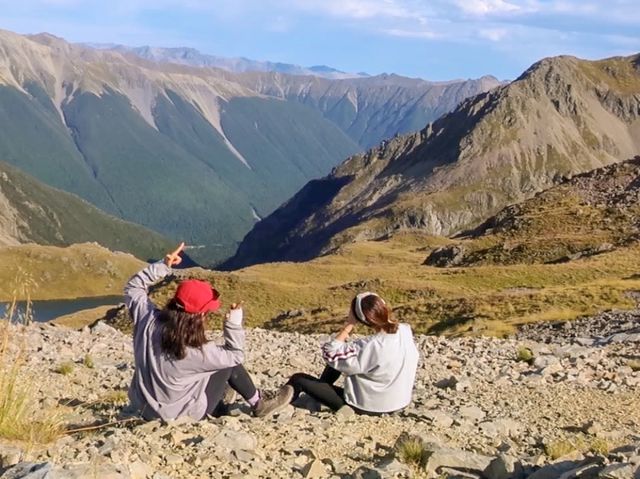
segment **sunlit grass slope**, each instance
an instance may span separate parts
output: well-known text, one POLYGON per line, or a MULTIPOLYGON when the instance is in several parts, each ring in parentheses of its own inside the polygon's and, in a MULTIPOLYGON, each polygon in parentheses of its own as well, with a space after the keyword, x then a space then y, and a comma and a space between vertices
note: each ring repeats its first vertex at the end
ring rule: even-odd
MULTIPOLYGON (((338 253, 304 263, 277 263, 258 265, 231 273, 214 273, 191 269, 188 274, 209 279, 221 292, 225 304, 244 299, 248 325, 303 332, 330 331, 345 320, 349 302, 355 293, 367 290, 377 291, 387 299, 400 319, 411 323, 417 331, 429 333, 505 335, 522 323, 574 318, 612 308, 632 308, 635 304, 627 293, 640 288, 640 246, 625 247, 606 254, 562 264, 493 265, 443 269, 422 265, 430 251, 449 240, 413 234, 403 234, 386 241, 355 243, 342 248, 338 253)), ((174 293, 175 281, 158 289, 154 297, 160 306, 174 293)))

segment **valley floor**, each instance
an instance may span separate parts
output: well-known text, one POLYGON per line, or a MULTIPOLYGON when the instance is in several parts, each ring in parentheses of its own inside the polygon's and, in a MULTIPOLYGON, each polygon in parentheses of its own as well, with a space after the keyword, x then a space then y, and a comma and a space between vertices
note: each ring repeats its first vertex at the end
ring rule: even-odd
MULTIPOLYGON (((506 455, 499 461, 521 461, 527 473, 561 457, 566 467, 577 467, 585 456, 602 455, 601 462, 616 447, 633 444, 637 462, 640 432, 640 314, 631 312, 599 317, 560 330, 544 324, 523 331, 517 339, 469 338, 450 339, 431 336, 417 336, 421 357, 413 404, 403 413, 380 418, 355 415, 347 408, 334 415, 308 400, 271 418, 255 419, 248 415, 245 405, 235 403, 231 416, 194 423, 174 424, 123 422, 91 431, 66 435, 50 446, 34 446, 27 453, 18 445, 0 447, 3 467, 28 460, 58 472, 54 477, 146 478, 223 477, 412 477, 416 472, 397 460, 393 447, 402 432, 419 435, 433 453, 425 467, 432 472, 443 466, 478 472, 500 453, 506 455), (529 362, 515 360, 526 347, 533 357, 529 362)), ((62 407, 67 424, 81 425, 119 420, 132 372, 132 345, 129 337, 99 322, 92 330, 75 331, 44 324, 12 329, 16 338, 24 334, 28 371, 40 409, 62 407)), ((324 337, 253 329, 248 331, 248 369, 262 388, 273 389, 284 383, 289 375, 297 371, 320 372, 319 345, 324 337)), ((0 477, 24 477, 7 472, 0 477)), ((620 452, 609 459, 625 459, 620 452)))

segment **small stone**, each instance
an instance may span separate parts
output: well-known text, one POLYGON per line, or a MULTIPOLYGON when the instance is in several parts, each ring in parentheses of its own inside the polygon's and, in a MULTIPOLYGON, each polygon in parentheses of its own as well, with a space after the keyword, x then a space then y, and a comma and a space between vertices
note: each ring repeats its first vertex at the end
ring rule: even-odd
POLYGON ((305 478, 310 479, 322 478, 327 476, 327 472, 325 466, 322 461, 318 459, 314 459, 314 460, 310 462, 303 468, 302 473, 305 478))
POLYGON ((430 420, 434 426, 446 429, 453 425, 454 421, 452 417, 445 413, 441 411, 435 410, 437 411, 431 411, 427 412, 424 416, 430 420))
POLYGON ((166 464, 171 466, 174 465, 182 464, 184 462, 182 457, 176 454, 170 454, 166 456, 165 455, 165 460, 166 464))
POLYGON ((342 420, 347 419, 354 418, 356 415, 355 411, 350 407, 350 406, 347 405, 343 406, 335 413, 337 417, 341 418, 342 420))
POLYGON ((488 479, 518 479, 524 476, 524 472, 522 466, 516 458, 505 454, 500 454, 499 456, 492 460, 488 467, 484 470, 484 476, 488 479))
POLYGON ((461 417, 468 419, 475 420, 480 420, 485 418, 486 414, 483 410, 476 406, 467 406, 460 408, 459 413, 461 417))
POLYGON ((154 472, 152 468, 146 464, 140 461, 136 461, 129 465, 129 471, 131 475, 131 479, 148 479, 152 477, 154 472))
POLYGON ((634 479, 640 476, 640 470, 637 466, 630 464, 613 464, 606 467, 598 473, 598 478, 607 479, 634 479))

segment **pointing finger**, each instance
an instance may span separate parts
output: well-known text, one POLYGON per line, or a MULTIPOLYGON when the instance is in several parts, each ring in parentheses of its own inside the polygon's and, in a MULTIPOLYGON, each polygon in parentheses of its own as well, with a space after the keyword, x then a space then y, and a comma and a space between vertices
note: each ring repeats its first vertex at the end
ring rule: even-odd
POLYGON ((177 249, 171 253, 171 256, 175 256, 178 255, 184 250, 185 244, 184 242, 181 242, 177 249))

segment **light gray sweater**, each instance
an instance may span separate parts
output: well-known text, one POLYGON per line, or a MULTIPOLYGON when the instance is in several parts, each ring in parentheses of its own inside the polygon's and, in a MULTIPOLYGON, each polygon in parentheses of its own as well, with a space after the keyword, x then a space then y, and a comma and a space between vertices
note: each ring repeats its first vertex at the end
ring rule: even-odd
POLYGON ((161 350, 161 328, 157 319, 160 312, 148 297, 148 287, 172 272, 162 261, 150 265, 132 277, 124 288, 125 304, 129 310, 134 323, 133 339, 134 343, 135 371, 129 390, 129 398, 133 406, 139 409, 146 419, 161 418, 167 420, 185 416, 198 420, 205 416, 207 408, 207 401, 205 390, 211 375, 218 370, 243 363, 245 336, 242 326, 242 310, 233 310, 229 319, 224 322, 223 333, 225 342, 223 346, 207 342, 201 349, 187 348, 186 357, 179 360, 167 357, 161 350))
POLYGON ((333 339, 323 345, 322 350, 323 358, 328 365, 345 374, 344 398, 346 403, 359 409, 371 412, 392 412, 406 407, 411 401, 419 354, 414 342, 411 327, 407 324, 400 324, 397 333, 389 334, 383 332, 354 341, 344 342, 333 339))

